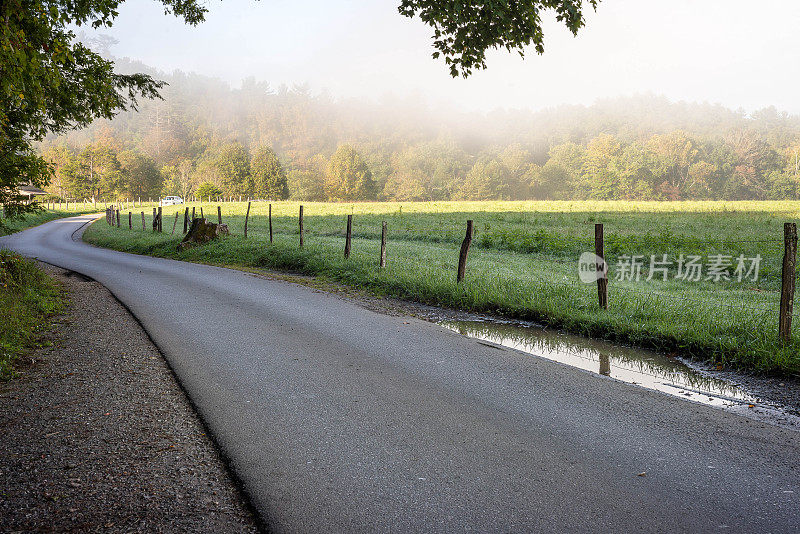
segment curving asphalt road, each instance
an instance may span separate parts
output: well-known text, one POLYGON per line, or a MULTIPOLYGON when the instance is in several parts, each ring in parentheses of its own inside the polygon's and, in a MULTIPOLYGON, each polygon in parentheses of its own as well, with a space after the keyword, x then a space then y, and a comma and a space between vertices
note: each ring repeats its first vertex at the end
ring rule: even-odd
POLYGON ((56 221, 0 239, 0 246, 95 278, 109 288, 140 320, 169 361, 269 528, 277 532, 635 531, 650 532, 787 532, 800 530, 800 434, 510 350, 492 348, 418 319, 377 314, 345 299, 286 282, 269 280, 238 271, 127 254, 92 247, 79 241, 80 230, 90 216, 56 221))

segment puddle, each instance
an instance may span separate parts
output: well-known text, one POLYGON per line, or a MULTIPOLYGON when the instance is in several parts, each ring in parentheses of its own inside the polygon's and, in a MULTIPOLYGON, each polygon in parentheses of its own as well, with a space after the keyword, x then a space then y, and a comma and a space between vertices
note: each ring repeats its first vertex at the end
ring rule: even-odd
POLYGON ((446 320, 438 319, 437 324, 463 335, 522 351, 619 380, 690 400, 734 411, 753 418, 800 430, 800 418, 765 400, 753 393, 724 379, 714 376, 712 371, 690 366, 679 359, 666 356, 655 352, 582 337, 542 328, 538 326, 482 320, 446 320))

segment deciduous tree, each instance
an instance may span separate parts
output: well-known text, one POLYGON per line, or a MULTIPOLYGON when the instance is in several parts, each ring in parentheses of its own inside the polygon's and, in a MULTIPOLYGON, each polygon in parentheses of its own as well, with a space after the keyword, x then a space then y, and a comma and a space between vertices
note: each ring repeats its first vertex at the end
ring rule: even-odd
POLYGON ((122 178, 119 190, 125 198, 157 197, 161 191, 163 183, 163 177, 152 158, 135 151, 122 151, 118 156, 122 173, 122 178))
MULTIPOLYGON (((111 117, 120 110, 136 107, 137 96, 154 97, 162 84, 143 74, 121 74, 114 72, 113 64, 77 41, 73 28, 88 25, 98 28, 111 26, 118 14, 121 0, 7 0, 0 3, 0 198, 7 216, 13 216, 30 209, 22 203, 17 191, 18 184, 26 182, 41 186, 47 184, 52 169, 34 150, 32 142, 43 139, 45 135, 87 125, 97 117, 111 117)), ((196 24, 203 20, 206 9, 194 0, 161 0, 166 10, 184 18, 187 23, 196 24)))
POLYGON ((194 168, 193 162, 189 158, 184 158, 179 160, 177 164, 173 165, 169 165, 162 168, 162 175, 166 178, 162 192, 166 195, 178 195, 185 199, 190 195, 196 185, 195 178, 193 174, 194 168))
POLYGON ((219 149, 214 158, 213 163, 220 180, 220 187, 225 194, 230 195, 247 195, 252 193, 251 188, 251 180, 250 157, 248 152, 242 144, 238 142, 232 142, 224 145, 219 149))
POLYGON ((509 200, 511 189, 505 178, 509 172, 504 165, 496 159, 489 157, 483 157, 476 162, 467 174, 461 188, 458 193, 458 198, 465 200, 509 200))
POLYGON ((64 144, 60 144, 49 148, 42 155, 45 161, 50 164, 53 174, 46 190, 50 193, 63 198, 66 195, 67 189, 72 180, 76 165, 76 157, 74 151, 64 144))
POLYGON ((196 193, 198 198, 204 200, 209 198, 214 199, 219 197, 222 195, 222 191, 218 187, 213 184, 209 182, 203 182, 197 189, 196 193))
POLYGON ((251 161, 252 193, 256 198, 278 200, 287 199, 289 194, 287 182, 287 177, 274 151, 268 147, 261 147, 255 153, 251 161))
POLYGON ((325 183, 326 190, 329 197, 334 200, 373 200, 376 194, 372 175, 366 163, 353 146, 345 144, 339 147, 329 161, 325 183))
POLYGON ((120 163, 115 152, 110 146, 104 144, 89 145, 81 150, 76 159, 76 166, 69 188, 70 193, 76 198, 115 199, 122 181, 122 171, 120 163))

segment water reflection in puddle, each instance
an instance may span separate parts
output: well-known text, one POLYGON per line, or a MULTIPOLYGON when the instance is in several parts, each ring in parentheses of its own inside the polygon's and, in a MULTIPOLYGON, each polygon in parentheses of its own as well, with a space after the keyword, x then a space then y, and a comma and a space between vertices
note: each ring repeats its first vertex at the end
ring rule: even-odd
POLYGON ((759 402, 757 398, 736 386, 721 379, 706 375, 675 359, 650 351, 617 345, 601 340, 594 340, 532 326, 481 321, 467 321, 445 320, 438 321, 440 325, 464 335, 522 351, 624 381, 703 403, 720 407, 747 406, 759 402))

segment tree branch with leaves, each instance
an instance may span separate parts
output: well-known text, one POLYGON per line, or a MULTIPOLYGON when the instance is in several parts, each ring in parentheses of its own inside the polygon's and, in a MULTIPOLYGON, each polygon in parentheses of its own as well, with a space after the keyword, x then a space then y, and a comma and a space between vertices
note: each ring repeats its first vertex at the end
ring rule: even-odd
MULTIPOLYGON (((0 5, 0 203, 4 205, 6 217, 21 215, 34 208, 25 204, 17 192, 19 185, 28 183, 38 186, 46 185, 53 170, 36 152, 31 143, 42 140, 48 133, 59 133, 88 125, 95 118, 111 118, 118 112, 136 108, 138 98, 156 98, 163 83, 143 74, 115 74, 113 62, 102 57, 77 40, 71 26, 111 27, 118 14, 120 0, 4 0, 0 5)), ((161 0, 166 13, 173 13, 193 25, 203 21, 206 9, 193 0, 161 0)))
POLYGON ((574 35, 584 26, 586 6, 595 9, 600 0, 499 0, 477 1, 447 0, 403 0, 398 9, 401 14, 409 18, 417 17, 433 28, 434 50, 432 56, 436 58, 443 57, 453 77, 461 76, 467 77, 476 69, 486 69, 486 52, 491 49, 504 48, 509 51, 517 51, 523 58, 526 46, 533 45, 535 52, 541 55, 544 51, 544 38, 541 16, 543 12, 553 12, 557 21, 562 22, 574 35))

